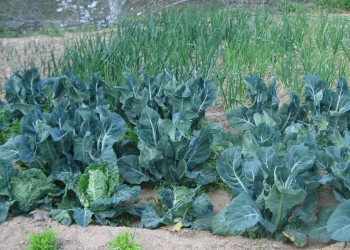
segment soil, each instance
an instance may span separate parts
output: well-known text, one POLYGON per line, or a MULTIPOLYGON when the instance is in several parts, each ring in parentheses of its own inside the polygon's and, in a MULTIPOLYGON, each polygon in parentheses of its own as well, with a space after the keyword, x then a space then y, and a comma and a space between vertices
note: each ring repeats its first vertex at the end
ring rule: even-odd
MULTIPOLYGON (((209 232, 192 230, 185 228, 178 232, 166 227, 154 230, 131 227, 116 227, 108 226, 90 225, 84 228, 74 224, 69 227, 65 226, 54 221, 48 224, 47 221, 33 221, 34 218, 20 216, 9 218, 4 223, 0 225, 0 249, 4 249, 11 250, 24 249, 27 244, 26 237, 32 232, 39 233, 51 227, 57 232, 57 237, 60 248, 64 250, 97 249, 108 249, 107 241, 111 240, 119 233, 127 230, 133 232, 135 238, 144 250, 165 249, 273 249, 297 249, 291 242, 287 243, 278 242, 272 239, 252 239, 241 237, 229 237, 215 236, 209 232)), ((46 50, 44 45, 49 45, 55 48, 54 53, 58 55, 63 51, 65 41, 70 41, 65 37, 54 37, 36 36, 28 38, 0 39, 0 67, 3 71, 0 77, 0 82, 4 83, 7 78, 18 69, 18 64, 14 64, 14 60, 6 60, 5 54, 10 51, 15 55, 20 56, 20 60, 24 62, 24 49, 30 44, 37 49, 36 54, 43 56, 51 54, 46 50)), ((206 112, 206 117, 209 121, 214 122, 222 126, 225 130, 229 129, 224 110, 221 105, 215 105, 206 112)), ((231 199, 230 195, 224 190, 216 190, 209 194, 210 200, 214 206, 215 213, 221 210, 231 199)), ((320 242, 309 239, 304 249, 350 249, 346 243, 339 243, 324 244, 320 242)), ((330 188, 322 187, 319 193, 320 200, 317 209, 328 205, 337 203, 330 188)), ((156 199, 156 192, 153 190, 142 189, 138 202, 146 202, 152 199, 156 199)), ((39 69, 41 65, 40 58, 32 58, 35 64, 39 69)))
MULTIPOLYGON (((30 217, 19 216, 10 218, 0 225, 0 249, 13 250, 17 250, 24 249, 28 244, 25 238, 32 232, 39 233, 50 228, 54 229, 57 234, 57 239, 61 250, 90 250, 107 249, 109 245, 107 242, 115 238, 118 233, 125 231, 131 231, 139 244, 144 250, 165 249, 169 249, 173 250, 178 249, 194 250, 215 249, 226 250, 239 249, 281 249, 285 250, 294 249, 299 249, 290 242, 278 242, 272 239, 260 238, 262 239, 251 239, 243 237, 231 237, 217 236, 205 231, 200 231, 184 228, 177 232, 170 226, 152 230, 133 227, 118 227, 94 225, 90 225, 84 228, 74 224, 68 227, 55 221, 50 223, 44 220, 40 221, 35 221, 30 217)), ((214 212, 220 211, 231 199, 230 195, 224 190, 217 190, 208 194, 211 202, 214 206, 214 212)), ((350 249, 346 243, 334 242, 330 244, 326 244, 310 239, 302 249, 323 249, 327 250, 346 249, 350 249)), ((324 188, 319 192, 320 200, 318 208, 336 203, 333 197, 331 189, 324 188)), ((145 203, 152 199, 156 199, 156 191, 149 189, 142 189, 139 198, 139 203, 145 203)))

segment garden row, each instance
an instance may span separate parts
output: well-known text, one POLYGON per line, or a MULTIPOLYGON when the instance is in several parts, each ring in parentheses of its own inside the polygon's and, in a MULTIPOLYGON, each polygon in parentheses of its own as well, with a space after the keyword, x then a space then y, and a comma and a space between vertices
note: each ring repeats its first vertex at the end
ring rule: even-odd
POLYGON ((294 13, 274 9, 267 6, 254 10, 215 7, 194 9, 188 6, 184 9, 172 9, 139 17, 122 19, 113 27, 99 31, 69 34, 64 37, 29 39, 21 46, 6 40, 0 41, 0 56, 14 72, 20 68, 39 67, 43 76, 48 76, 64 74, 66 70, 70 70, 84 79, 88 79, 93 72, 100 72, 101 76, 110 87, 121 84, 125 72, 135 75, 144 72, 155 75, 167 67, 175 73, 184 77, 201 76, 206 80, 210 79, 217 85, 221 95, 221 102, 225 109, 230 109, 245 98, 244 91, 243 76, 253 74, 263 78, 267 76, 277 76, 285 89, 290 89, 301 95, 302 91, 301 76, 311 72, 328 81, 333 81, 342 76, 349 75, 350 41, 348 36, 349 22, 347 16, 330 14, 326 12, 315 13, 315 9, 302 9, 294 13))
POLYGON ((217 125, 204 123, 205 110, 216 100, 217 88, 213 82, 199 78, 183 81, 167 69, 155 77, 144 75, 142 81, 128 75, 124 85, 110 88, 100 78, 99 74, 94 74, 88 83, 70 72, 62 76, 41 79, 36 68, 13 74, 5 85, 7 104, 1 103, 1 129, 5 132, 20 120, 18 135, 12 136, 0 147, 0 222, 5 221, 9 214, 15 215, 29 212, 38 207, 49 211, 52 218, 68 226, 74 222, 85 227, 93 221, 104 225, 111 224, 121 214, 131 214, 140 217, 139 227, 156 228, 162 225, 176 224, 176 228, 187 227, 209 231, 219 235, 240 235, 246 232, 257 231, 263 236, 284 240, 288 238, 298 246, 303 246, 308 236, 324 242, 332 240, 349 241, 350 201, 350 132, 350 92, 345 78, 340 78, 334 92, 329 88, 329 84, 311 73, 304 77, 305 89, 303 102, 294 92, 290 91, 290 102, 280 105, 276 92, 276 79, 272 78, 268 86, 258 77, 251 75, 245 77, 246 88, 250 97, 249 107, 238 106, 229 111, 226 119, 239 134, 226 133, 217 125), (218 176, 233 190, 234 198, 225 208, 215 215, 206 194, 200 194, 200 187, 213 183, 218 176), (142 183, 154 186, 167 182, 168 188, 158 190, 159 202, 138 207, 129 201, 137 199, 142 183), (317 188, 325 184, 330 185, 339 204, 321 208, 316 214, 317 220, 312 220, 318 199, 317 188), (211 156, 213 145, 223 151, 213 167, 211 156))

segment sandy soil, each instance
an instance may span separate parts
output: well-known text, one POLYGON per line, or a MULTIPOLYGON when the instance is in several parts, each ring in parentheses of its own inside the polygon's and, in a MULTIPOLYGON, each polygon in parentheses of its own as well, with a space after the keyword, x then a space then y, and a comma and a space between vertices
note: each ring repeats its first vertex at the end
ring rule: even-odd
MULTIPOLYGON (((119 233, 125 231, 131 231, 139 244, 144 250, 167 249, 171 250, 180 249, 198 249, 218 249, 222 250, 245 249, 263 250, 272 249, 298 249, 290 242, 284 243, 276 241, 272 239, 260 239, 254 240, 242 237, 226 237, 213 235, 209 232, 203 231, 199 231, 185 228, 178 232, 174 231, 171 227, 163 227, 155 230, 123 227, 117 227, 94 225, 90 225, 84 228, 74 224, 69 227, 62 225, 55 221, 48 223, 45 221, 37 221, 33 222, 33 218, 18 216, 19 217, 10 218, 0 225, 0 249, 13 250, 17 250, 24 249, 28 244, 25 239, 31 232, 39 233, 51 227, 57 232, 58 243, 61 250, 87 250, 108 249, 107 241, 111 240, 119 233)), ((214 211, 216 212, 222 209, 230 200, 230 196, 224 190, 217 190, 209 194, 210 200, 214 205, 214 211)), ((350 249, 350 247, 345 243, 324 244, 320 242, 309 239, 303 249, 323 249, 327 250, 344 249, 350 249)), ((325 189, 320 194, 321 202, 322 206, 328 205, 332 200, 331 190, 325 189)), ((145 189, 140 194, 140 203, 144 202, 155 197, 155 191, 145 189)))

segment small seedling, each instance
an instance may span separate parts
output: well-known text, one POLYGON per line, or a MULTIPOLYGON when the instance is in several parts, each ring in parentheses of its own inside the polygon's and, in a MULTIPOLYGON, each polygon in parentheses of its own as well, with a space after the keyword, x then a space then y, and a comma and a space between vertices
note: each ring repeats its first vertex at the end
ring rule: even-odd
POLYGON ((124 231, 126 232, 119 233, 114 240, 110 241, 108 241, 108 244, 111 246, 107 249, 110 250, 141 250, 141 248, 136 241, 135 239, 134 241, 134 236, 133 234, 132 236, 130 231, 124 231))
POLYGON ((53 229, 49 229, 45 231, 44 230, 41 234, 37 234, 33 232, 29 235, 26 239, 31 245, 25 248, 27 250, 58 250, 59 248, 56 242, 56 233, 53 229))

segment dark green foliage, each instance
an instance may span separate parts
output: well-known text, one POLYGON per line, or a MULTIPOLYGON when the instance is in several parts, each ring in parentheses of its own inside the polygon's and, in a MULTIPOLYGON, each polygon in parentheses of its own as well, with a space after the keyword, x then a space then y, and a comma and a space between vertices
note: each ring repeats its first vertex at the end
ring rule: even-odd
MULTIPOLYGON (((5 83, 6 98, 10 105, 2 105, 6 119, 20 118, 20 134, 10 138, 1 146, 0 155, 4 160, 2 170, 3 176, 8 176, 1 188, 1 209, 5 213, 0 219, 4 222, 8 213, 15 210, 15 206, 26 212, 41 205, 52 206, 50 214, 56 220, 67 226, 74 222, 84 227, 94 221, 104 225, 111 223, 122 213, 141 215, 132 207, 124 204, 129 200, 136 200, 140 186, 130 187, 120 181, 136 184, 149 181, 156 183, 160 181, 168 181, 173 185, 183 184, 188 185, 196 184, 203 185, 216 179, 215 168, 205 162, 211 155, 210 145, 214 134, 221 131, 217 127, 210 125, 204 127, 198 126, 200 119, 204 117, 205 110, 216 99, 216 88, 214 83, 199 78, 187 83, 177 82, 174 75, 168 70, 154 78, 146 77, 140 86, 133 77, 128 77, 124 88, 108 89, 97 73, 93 75, 90 83, 69 72, 64 76, 41 79, 37 69, 25 70, 22 76, 19 71, 5 83), (19 176, 10 163, 22 162, 25 169, 19 176), (109 109, 111 101, 115 109, 121 116, 109 109), (55 204, 51 203, 51 198, 55 198, 55 204), (122 116, 127 120, 127 126, 122 116)), ((4 127, 8 126, 5 120, 4 127)))
POLYGON ((185 227, 207 230, 220 235, 253 235, 273 236, 278 240, 290 239, 298 246, 303 246, 308 236, 326 242, 330 240, 349 241, 348 233, 350 188, 350 91, 345 78, 339 79, 334 92, 329 84, 315 75, 309 74, 304 77, 305 86, 304 99, 299 98, 293 91, 289 93, 290 101, 280 106, 276 89, 276 79, 272 79, 268 86, 258 77, 251 75, 245 78, 250 101, 249 106, 234 107, 228 114, 228 122, 239 134, 224 133, 218 125, 201 123, 206 108, 213 103, 216 97, 216 88, 214 83, 199 78, 188 81, 180 81, 168 70, 154 78, 146 76, 140 84, 131 75, 127 78, 124 87, 109 89, 96 73, 89 83, 70 73, 60 77, 41 79, 36 70, 32 69, 21 75, 17 72, 6 84, 8 105, 1 105, 4 119, 0 126, 11 127, 9 123, 20 119, 20 134, 9 138, 0 148, 0 212, 0 222, 4 221, 9 213, 27 212, 39 206, 51 207, 50 217, 68 226, 74 222, 82 226, 95 222, 105 225, 117 223, 121 215, 125 213, 140 217, 139 227, 157 228, 162 225, 175 224, 175 231, 185 227), (214 216, 212 205, 205 194, 198 195, 203 186, 217 181, 217 174, 232 191, 234 199, 221 211, 214 216), (167 183, 169 188, 158 191, 158 199, 154 205, 134 206, 129 201, 137 199, 142 184, 146 182, 152 185, 167 183), (335 197, 342 203, 338 206, 323 208, 318 212, 316 221, 312 219, 318 199, 317 188, 326 182, 333 188, 335 197), (21 173, 12 165, 21 162, 25 168, 21 173), (211 165, 216 161, 216 168, 211 165))
POLYGON ((130 156, 122 157, 118 163, 121 167, 121 176, 130 183, 135 184, 152 179, 156 181, 169 181, 174 184, 182 184, 189 185, 193 183, 204 185, 215 180, 215 168, 204 163, 210 156, 210 146, 214 133, 222 132, 213 126, 201 127, 196 131, 198 123, 205 116, 205 111, 215 100, 217 93, 215 84, 210 81, 204 81, 201 77, 185 82, 179 81, 172 72, 167 70, 153 78, 146 75, 139 85, 133 76, 128 76, 123 87, 115 87, 105 91, 109 95, 115 111, 122 115, 131 124, 135 124, 134 135, 138 136, 138 142, 137 147, 140 151, 139 159, 130 156))
POLYGON ((158 196, 161 203, 155 206, 147 205, 138 209, 141 216, 141 220, 138 227, 157 228, 163 224, 168 225, 172 225, 179 222, 180 228, 176 229, 178 230, 182 227, 190 227, 201 230, 210 230, 210 220, 213 215, 213 205, 208 201, 208 197, 204 194, 197 196, 199 188, 191 189, 182 186, 171 189, 162 189, 158 191, 158 196))
POLYGON ((301 101, 295 93, 290 92, 290 101, 279 108, 274 78, 268 87, 262 80, 255 76, 247 76, 245 79, 251 103, 248 107, 241 106, 233 108, 228 114, 228 120, 231 126, 242 133, 242 139, 233 144, 223 151, 217 162, 217 171, 222 180, 231 187, 236 196, 229 205, 212 218, 212 229, 214 233, 225 235, 239 235, 254 232, 259 228, 274 236, 279 240, 290 239, 298 246, 303 246, 306 242, 306 235, 320 239, 315 232, 322 233, 322 239, 328 242, 331 238, 344 241, 348 240, 347 234, 342 230, 349 221, 347 202, 350 197, 349 170, 350 135, 347 131, 350 127, 350 92, 345 78, 340 78, 334 91, 329 88, 329 84, 311 73, 303 77, 305 84, 305 101, 301 101), (333 187, 337 199, 343 202, 336 210, 333 206, 329 213, 324 212, 320 213, 317 221, 312 221, 311 217, 315 211, 317 200, 317 186, 328 183, 333 187), (332 212, 341 214, 344 224, 340 225, 335 216, 331 216, 332 212), (322 177, 318 170, 324 171, 322 177), (242 223, 241 218, 247 218, 242 223), (327 223, 327 230, 324 230, 327 223))
POLYGON ((350 11, 350 1, 346 0, 318 0, 315 2, 319 5, 325 6, 336 9, 350 11))

